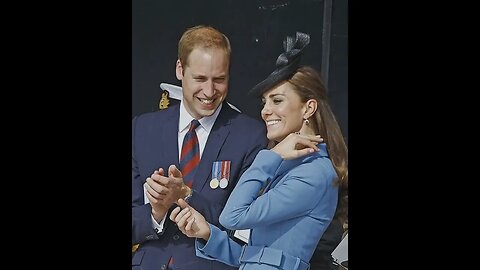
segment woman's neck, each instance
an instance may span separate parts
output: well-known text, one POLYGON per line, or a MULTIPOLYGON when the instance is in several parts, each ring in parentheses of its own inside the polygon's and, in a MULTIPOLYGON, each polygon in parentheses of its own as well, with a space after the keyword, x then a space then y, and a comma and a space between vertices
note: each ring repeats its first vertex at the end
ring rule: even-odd
POLYGON ((303 126, 302 124, 302 127, 299 132, 302 134, 311 135, 317 135, 314 130, 310 127, 304 124, 303 126))

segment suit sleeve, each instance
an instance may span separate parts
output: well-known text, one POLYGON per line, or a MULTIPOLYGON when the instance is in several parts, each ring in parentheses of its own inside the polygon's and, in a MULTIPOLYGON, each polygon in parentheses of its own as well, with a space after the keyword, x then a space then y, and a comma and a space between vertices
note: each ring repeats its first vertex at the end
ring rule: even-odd
POLYGON ((135 155, 135 126, 137 118, 134 118, 132 122, 132 244, 138 244, 150 240, 159 239, 153 227, 151 219, 151 208, 150 204, 144 204, 144 199, 143 182, 140 178, 140 174, 136 160, 135 155))
MULTIPOLYGON (((282 162, 281 156, 269 150, 262 150, 257 156, 251 167, 243 174, 228 200, 225 207, 220 216, 220 222, 226 229, 244 229, 253 228, 257 226, 263 226, 299 216, 304 215, 311 211, 328 191, 327 183, 330 183, 331 175, 329 175, 330 169, 321 167, 326 165, 319 162, 314 164, 315 168, 308 164, 302 164, 295 168, 287 174, 287 179, 259 197, 258 195, 262 188, 266 186, 267 182, 275 178, 277 170, 282 162)), ((335 201, 332 205, 336 205, 335 201)))
POLYGON ((209 224, 211 233, 209 240, 205 243, 202 239, 196 239, 195 243, 196 255, 199 257, 209 260, 214 260, 222 262, 231 266, 238 267, 240 266, 239 258, 240 258, 243 246, 229 238, 226 232, 221 230, 213 225, 209 224))

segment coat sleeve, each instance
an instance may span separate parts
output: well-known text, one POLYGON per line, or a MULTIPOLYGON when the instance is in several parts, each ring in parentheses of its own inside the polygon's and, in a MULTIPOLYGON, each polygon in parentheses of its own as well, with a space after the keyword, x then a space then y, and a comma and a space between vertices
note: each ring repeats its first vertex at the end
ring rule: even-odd
POLYGON ((240 266, 239 258, 240 258, 243 246, 229 238, 226 232, 221 230, 213 225, 209 224, 211 233, 209 240, 205 243, 202 239, 196 239, 195 243, 196 255, 199 257, 209 260, 214 260, 222 262, 231 266, 238 267, 240 266))

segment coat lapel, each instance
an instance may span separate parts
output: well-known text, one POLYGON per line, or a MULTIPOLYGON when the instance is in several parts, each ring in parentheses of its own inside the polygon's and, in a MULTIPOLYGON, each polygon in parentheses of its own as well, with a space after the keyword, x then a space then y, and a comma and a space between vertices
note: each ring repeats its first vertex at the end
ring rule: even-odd
POLYGON ((228 126, 230 123, 229 117, 230 113, 228 110, 230 110, 229 106, 224 103, 222 109, 217 118, 208 138, 201 160, 194 179, 193 188, 198 191, 202 190, 204 186, 211 179, 208 179, 211 172, 213 162, 216 160, 224 142, 230 132, 228 126))

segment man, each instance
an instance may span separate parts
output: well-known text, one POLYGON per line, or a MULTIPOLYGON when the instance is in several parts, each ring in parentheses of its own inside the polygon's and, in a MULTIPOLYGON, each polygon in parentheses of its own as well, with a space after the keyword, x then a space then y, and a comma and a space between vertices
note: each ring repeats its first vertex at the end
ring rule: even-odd
POLYGON ((221 263, 200 258, 195 255, 194 240, 182 234, 168 216, 178 198, 188 198, 189 203, 202 213, 210 223, 220 226, 218 218, 228 197, 240 176, 250 165, 258 152, 267 146, 265 125, 259 121, 233 110, 225 100, 228 90, 231 47, 227 37, 212 27, 198 26, 187 30, 180 39, 176 67, 176 76, 182 83, 183 98, 180 104, 166 105, 162 110, 135 117, 132 122, 132 242, 136 249, 132 257, 132 269, 154 270, 173 269, 205 270, 230 269, 234 268, 221 263))

